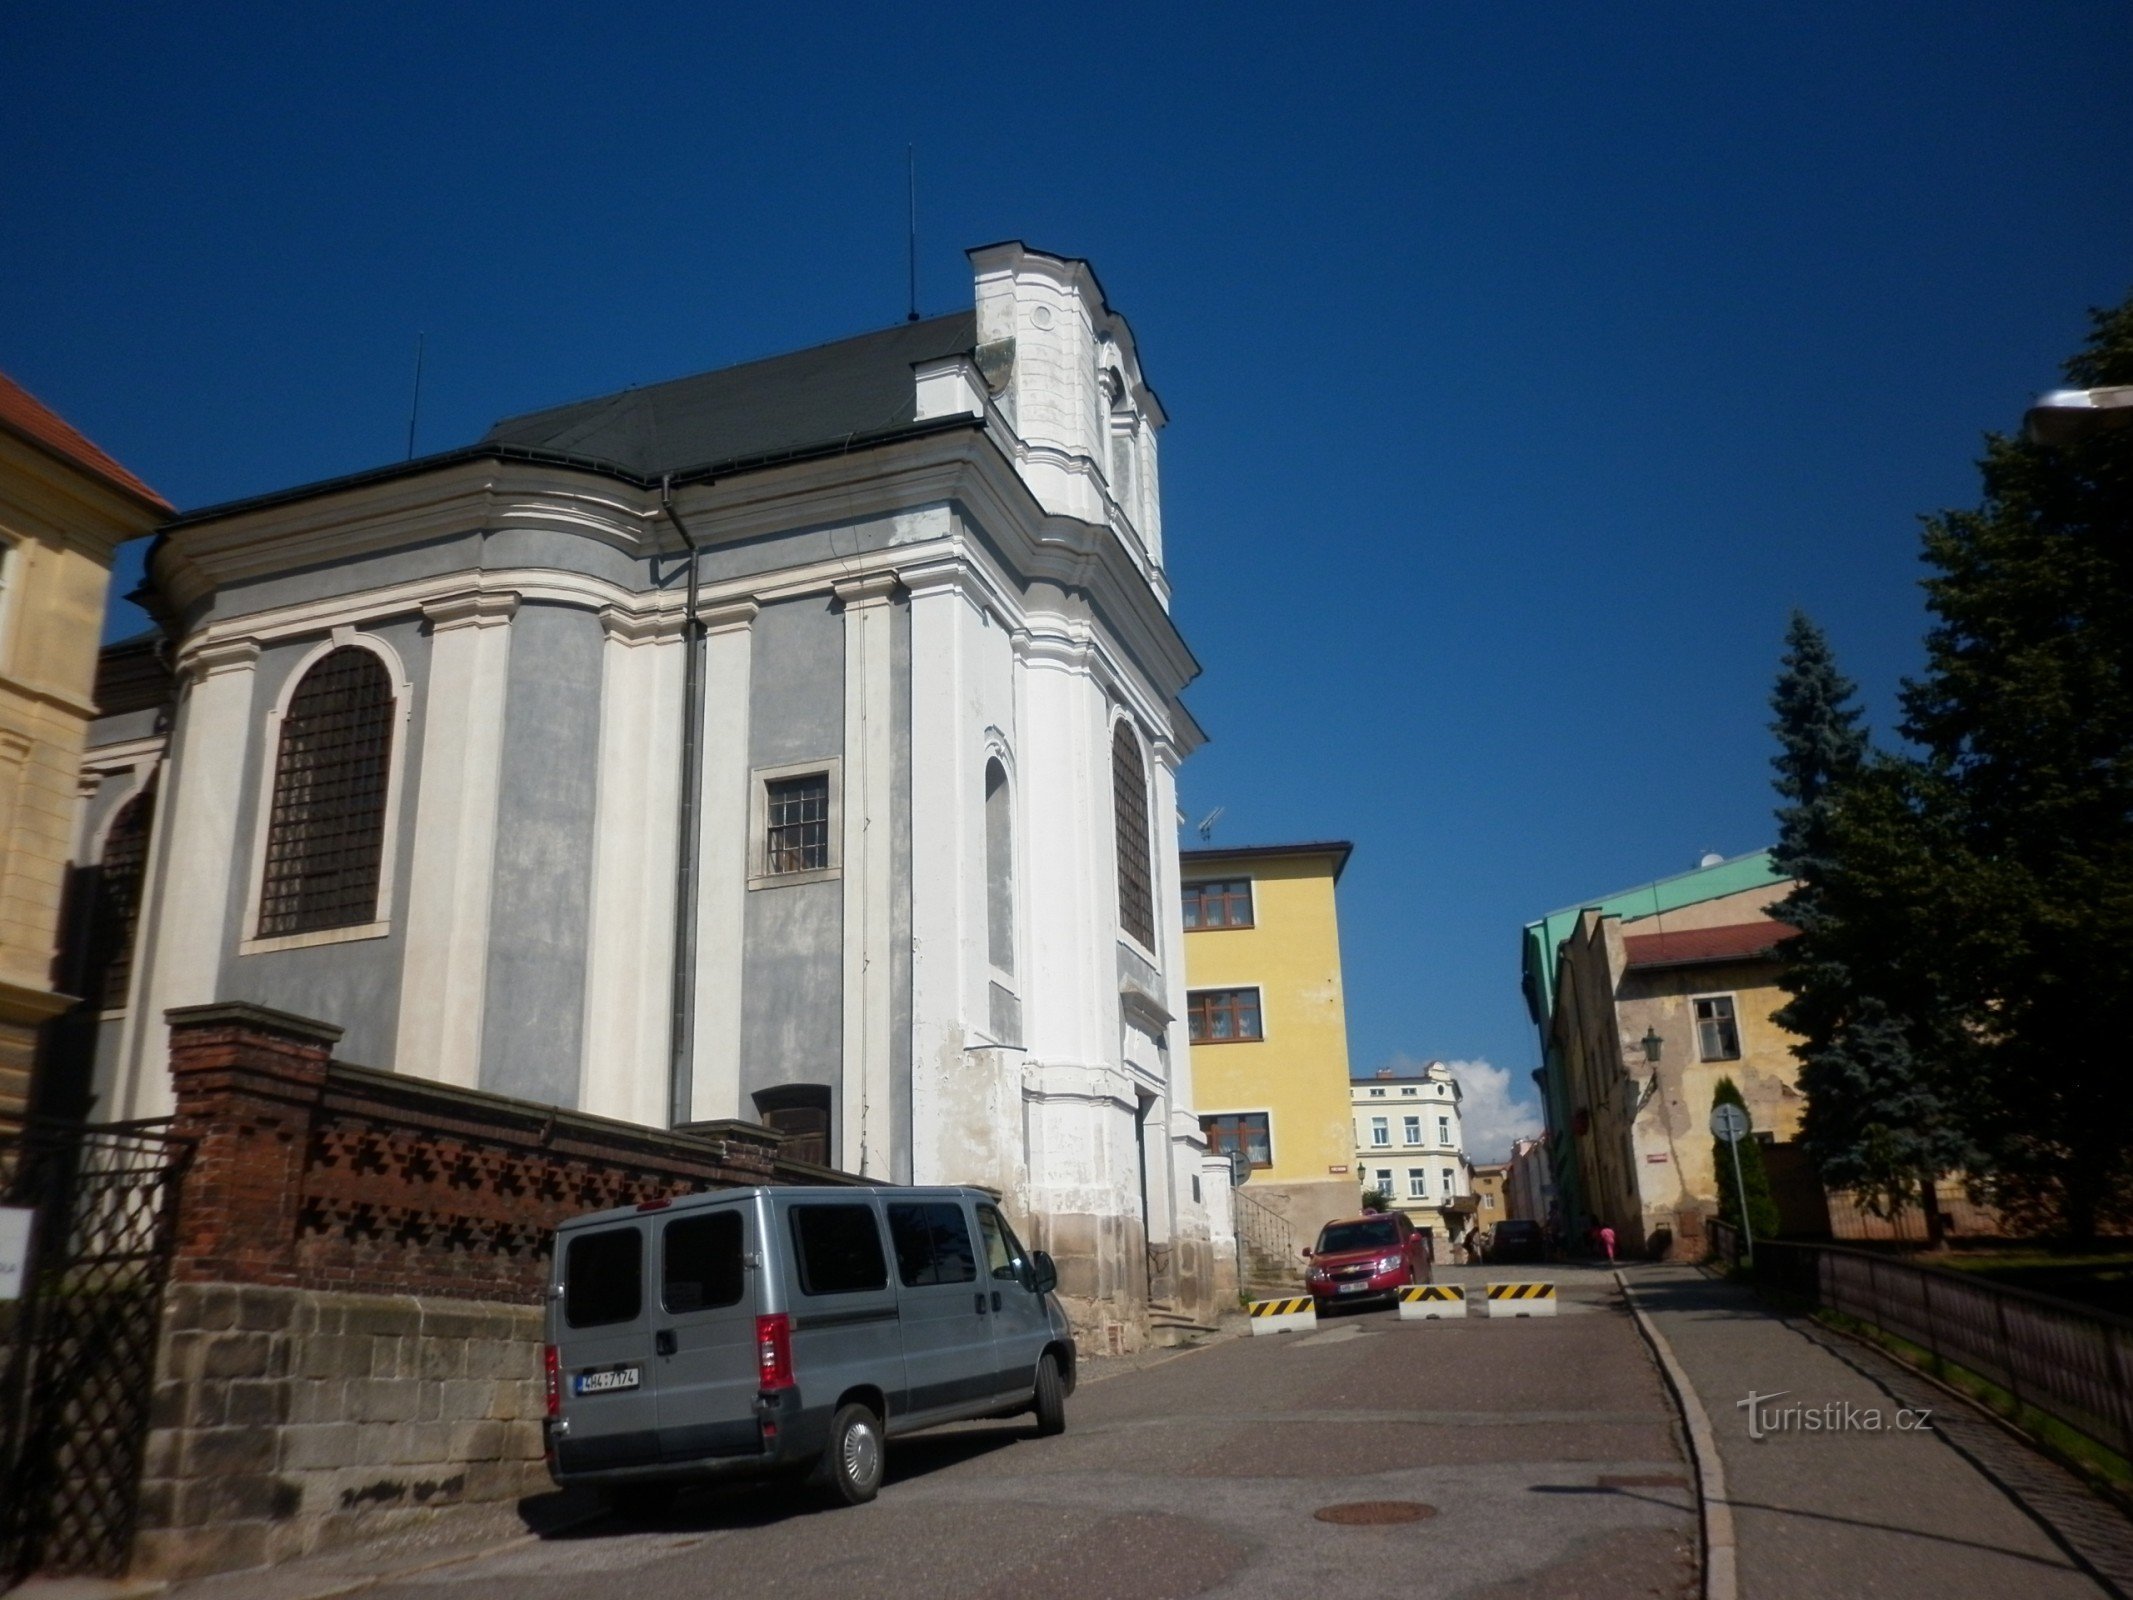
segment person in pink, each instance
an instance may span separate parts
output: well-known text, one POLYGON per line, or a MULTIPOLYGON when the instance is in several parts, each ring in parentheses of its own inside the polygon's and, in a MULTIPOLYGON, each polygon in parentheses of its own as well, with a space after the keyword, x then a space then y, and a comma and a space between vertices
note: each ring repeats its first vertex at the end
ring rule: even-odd
POLYGON ((1615 1261, 1615 1246, 1616 1238, 1614 1230, 1609 1226, 1603 1224, 1598 1230, 1598 1236, 1608 1262, 1612 1265, 1615 1261))

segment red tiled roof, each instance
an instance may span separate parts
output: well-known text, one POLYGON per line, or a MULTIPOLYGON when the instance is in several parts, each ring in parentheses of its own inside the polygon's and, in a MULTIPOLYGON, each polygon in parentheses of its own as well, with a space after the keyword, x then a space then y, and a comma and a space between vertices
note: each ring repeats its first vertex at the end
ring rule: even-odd
POLYGON ((1626 966, 1630 969, 1679 966, 1750 959, 1771 953, 1779 943, 1798 934, 1796 927, 1771 919, 1761 919, 1756 922, 1624 936, 1626 966))
POLYGON ((167 501, 10 378, 0 372, 0 425, 25 437, 48 452, 165 513, 175 514, 167 501))

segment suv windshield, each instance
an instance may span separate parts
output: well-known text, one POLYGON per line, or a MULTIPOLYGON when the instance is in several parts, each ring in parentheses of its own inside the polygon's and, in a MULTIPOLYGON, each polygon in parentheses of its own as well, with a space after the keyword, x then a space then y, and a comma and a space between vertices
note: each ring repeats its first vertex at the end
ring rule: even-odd
POLYGON ((1400 1243, 1395 1225, 1388 1219, 1331 1224, 1326 1227, 1320 1237, 1316 1253, 1322 1254, 1385 1247, 1395 1247, 1400 1243))

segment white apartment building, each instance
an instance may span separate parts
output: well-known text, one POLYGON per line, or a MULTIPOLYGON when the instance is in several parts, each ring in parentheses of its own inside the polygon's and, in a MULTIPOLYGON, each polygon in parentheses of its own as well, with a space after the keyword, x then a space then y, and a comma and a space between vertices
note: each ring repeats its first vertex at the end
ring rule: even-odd
POLYGON ((1446 1215, 1446 1209, 1471 1196, 1471 1169, 1465 1153, 1457 1078, 1443 1062, 1434 1060, 1420 1070, 1403 1073, 1389 1067, 1351 1084, 1358 1181, 1362 1192, 1382 1191, 1420 1227, 1436 1227, 1449 1234, 1463 1231, 1465 1225, 1446 1215))

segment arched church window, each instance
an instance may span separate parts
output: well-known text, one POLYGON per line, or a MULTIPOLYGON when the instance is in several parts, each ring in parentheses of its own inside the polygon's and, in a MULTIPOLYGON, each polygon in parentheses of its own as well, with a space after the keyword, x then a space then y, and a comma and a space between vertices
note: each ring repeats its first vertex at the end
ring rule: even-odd
POLYGON ((1129 723, 1122 719, 1114 726, 1113 751, 1114 801, 1120 924, 1127 933, 1152 949, 1154 938, 1146 768, 1138 740, 1129 723))
POLYGON ((154 780, 119 810, 106 832, 102 856, 97 865, 89 935, 87 992, 94 995, 101 1010, 116 1010, 126 1007, 148 845, 155 803, 154 780))
POLYGON ((376 919, 394 715, 392 680, 380 657, 358 646, 332 649, 309 669, 291 699, 281 725, 263 874, 258 936, 264 938, 365 924, 376 919))
POLYGON ((1014 972, 1014 919, 1012 824, 1008 780, 1003 764, 994 758, 986 765, 984 800, 988 949, 990 964, 1003 973, 1014 972))

